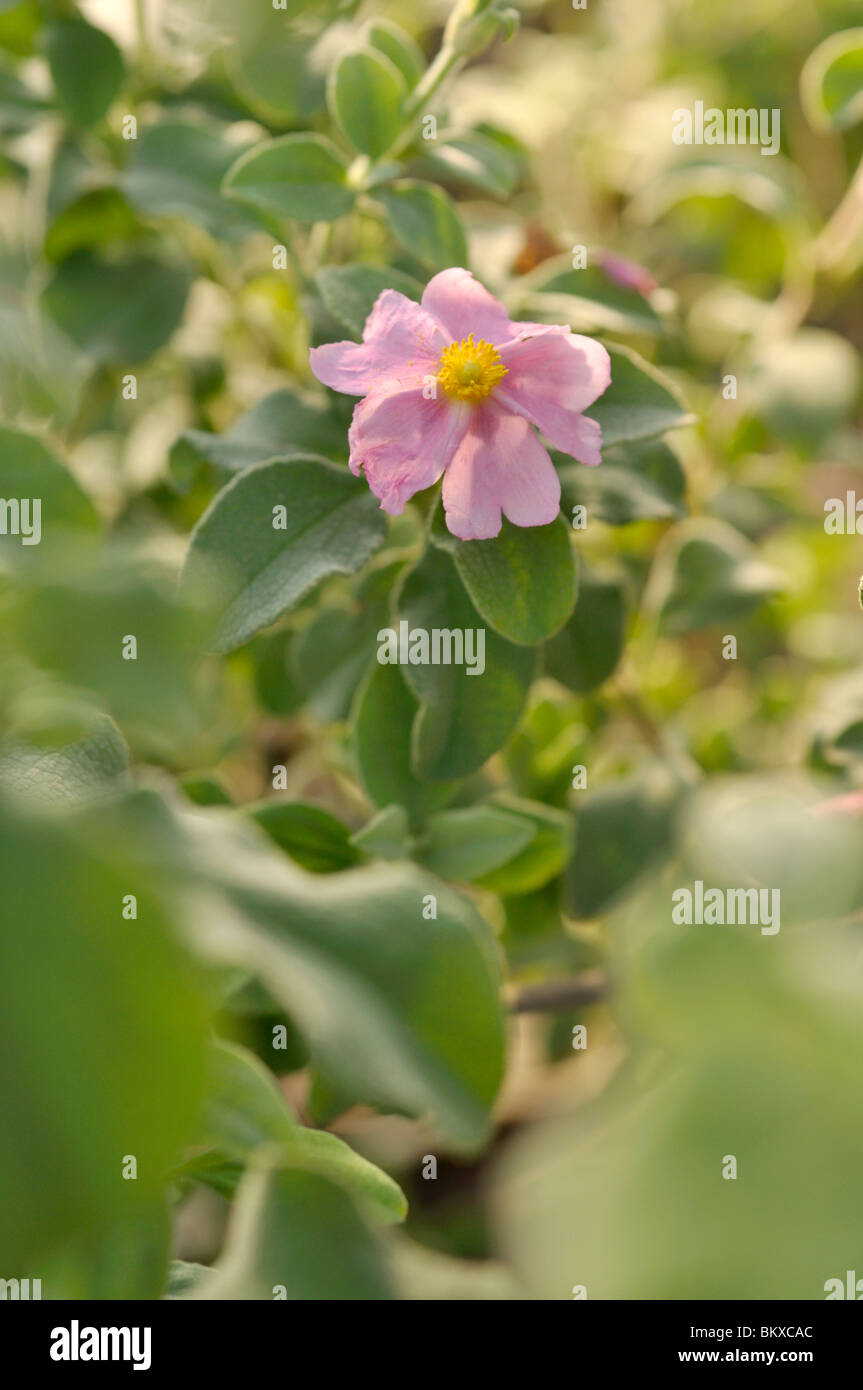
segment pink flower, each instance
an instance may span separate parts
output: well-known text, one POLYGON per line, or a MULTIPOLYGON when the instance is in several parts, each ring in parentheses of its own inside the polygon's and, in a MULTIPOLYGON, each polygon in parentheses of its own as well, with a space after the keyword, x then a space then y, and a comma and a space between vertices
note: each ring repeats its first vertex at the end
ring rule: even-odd
POLYGON ((492 538, 500 532, 503 514, 518 527, 547 525, 559 514, 560 479, 533 426, 557 449, 591 466, 600 463, 601 430, 584 412, 610 383, 610 360, 604 346, 565 327, 510 321, 505 308, 464 269, 454 267, 436 275, 426 288, 420 306, 391 288, 380 294, 365 324, 362 343, 338 342, 311 350, 311 367, 318 379, 335 390, 364 397, 355 408, 349 434, 351 470, 357 475, 363 466, 369 486, 387 512, 398 516, 412 495, 433 485, 443 475, 442 497, 449 531, 463 540, 492 538))

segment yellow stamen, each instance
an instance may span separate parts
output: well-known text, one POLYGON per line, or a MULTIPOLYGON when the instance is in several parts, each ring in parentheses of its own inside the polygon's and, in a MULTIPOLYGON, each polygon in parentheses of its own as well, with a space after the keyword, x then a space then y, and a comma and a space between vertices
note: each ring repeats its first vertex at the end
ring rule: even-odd
POLYGON ((481 339, 475 343, 472 334, 459 342, 450 344, 442 353, 437 379, 449 396, 466 401, 478 401, 489 395, 508 370, 503 364, 495 347, 481 339))

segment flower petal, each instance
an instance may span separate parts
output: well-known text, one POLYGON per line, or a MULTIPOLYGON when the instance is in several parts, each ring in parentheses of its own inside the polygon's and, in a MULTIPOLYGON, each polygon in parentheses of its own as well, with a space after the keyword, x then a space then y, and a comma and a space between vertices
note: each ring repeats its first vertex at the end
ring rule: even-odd
POLYGON ((587 464, 599 464, 601 433, 595 422, 583 418, 582 414, 606 389, 610 382, 610 358, 605 348, 593 339, 564 330, 556 330, 510 343, 499 348, 501 360, 509 370, 495 391, 499 403, 534 423, 553 446, 587 464))
POLYGON ((383 509, 394 515, 400 514, 410 497, 434 484, 440 476, 467 428, 470 411, 468 407, 447 399, 425 399, 419 388, 376 391, 357 404, 349 431, 350 467, 355 474, 363 468, 371 490, 380 500, 383 509))
POLYGON ((472 410, 469 426, 445 472, 442 493, 448 529, 462 540, 491 538, 499 534, 502 524, 501 512, 517 526, 547 525, 558 516, 561 490, 560 480, 547 452, 526 419, 508 413, 491 400, 472 410))
POLYGON ((421 379, 426 374, 434 375, 447 339, 437 323, 422 307, 395 290, 387 289, 379 296, 365 324, 362 344, 345 341, 314 348, 310 353, 310 364, 317 378, 332 389, 348 394, 363 395, 400 377, 421 379))
POLYGON ((437 274, 428 282, 422 298, 422 306, 442 325, 453 341, 459 341, 473 333, 475 339, 482 339, 494 345, 507 341, 513 336, 511 322, 505 307, 464 268, 453 267, 437 274))

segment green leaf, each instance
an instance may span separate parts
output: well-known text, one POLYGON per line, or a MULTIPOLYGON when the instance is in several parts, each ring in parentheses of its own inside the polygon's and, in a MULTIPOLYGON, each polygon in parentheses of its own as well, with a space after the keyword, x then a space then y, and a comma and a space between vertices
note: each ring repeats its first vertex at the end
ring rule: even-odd
POLYGON ((659 372, 637 354, 619 345, 607 344, 611 359, 611 383, 599 400, 584 413, 599 423, 602 430, 603 447, 650 438, 673 428, 692 423, 695 417, 686 409, 673 385, 659 372))
MULTIPOLYGON (((275 20, 255 40, 244 34, 242 42, 231 42, 224 56, 228 78, 246 107, 262 122, 277 129, 307 125, 325 103, 325 81, 315 51, 318 34, 299 31, 284 22, 284 16, 259 9, 256 14, 275 20)), ((246 7, 242 14, 247 18, 252 12, 246 7)))
POLYGON ((536 645, 560 629, 573 610, 576 594, 576 565, 567 527, 561 517, 546 526, 521 528, 504 519, 500 535, 490 540, 460 541, 447 530, 443 510, 439 507, 432 521, 431 540, 453 556, 460 577, 477 610, 498 634, 517 644, 536 645))
POLYGON ((614 671, 622 653, 625 633, 627 604, 625 586, 618 578, 604 578, 582 565, 579 581, 579 594, 573 614, 561 631, 552 638, 544 650, 544 671, 570 689, 582 693, 593 690, 602 684, 614 671))
POLYGON ((94 716, 91 729, 72 741, 58 741, 45 729, 42 741, 37 741, 36 730, 31 729, 27 741, 18 736, 11 736, 0 743, 0 781, 20 797, 37 806, 71 806, 113 795, 127 783, 129 778, 129 757, 128 750, 117 728, 108 717, 94 716))
POLYGON ((457 881, 470 881, 490 872, 516 856, 536 835, 535 823, 490 804, 485 804, 442 812, 430 817, 421 844, 420 857, 425 866, 442 877, 457 881))
POLYGON ((408 1206, 397 1184, 380 1169, 359 1155, 335 1135, 302 1127, 288 1105, 275 1080, 262 1062, 249 1050, 218 1039, 211 1045, 209 1074, 203 1131, 204 1141, 226 1155, 244 1162, 263 1145, 277 1145, 281 1166, 319 1174, 343 1188, 356 1201, 368 1220, 389 1224, 403 1220, 408 1206))
POLYGON ((39 500, 38 526, 35 525, 37 514, 31 505, 30 514, 18 513, 19 529, 29 519, 28 534, 39 542, 24 544, 28 533, 13 534, 8 519, 4 527, 9 529, 9 534, 0 535, 0 555, 4 563, 13 567, 38 551, 40 560, 55 547, 62 554, 63 547, 71 541, 73 534, 95 537, 100 529, 99 517, 92 503, 72 475, 39 439, 21 431, 0 427, 0 498, 39 500))
POLYGON ((269 393, 222 435, 195 429, 185 430, 171 448, 169 459, 173 475, 179 487, 188 484, 201 463, 208 463, 225 473, 236 473, 253 464, 263 463, 272 458, 313 450, 338 458, 345 452, 345 428, 323 406, 288 389, 269 393))
POLYGON ((244 154, 231 166, 223 182, 223 193, 277 218, 283 217, 302 222, 331 221, 343 216, 354 204, 354 193, 346 184, 347 165, 335 146, 322 136, 310 134, 284 135, 262 144, 244 154))
POLYGON ((410 827, 407 813, 403 806, 391 805, 380 810, 367 825, 353 835, 351 842, 368 855, 388 859, 399 859, 408 857, 411 847, 410 827))
POLYGON ((120 244, 131 241, 140 230, 140 226, 132 209, 116 188, 107 187, 90 190, 61 209, 47 231, 45 241, 45 255, 50 262, 60 263, 77 252, 91 250, 96 247, 120 244))
POLYGON ((419 821, 451 799, 454 788, 446 784, 422 781, 411 771, 411 748, 412 732, 419 710, 419 703, 405 681, 400 668, 394 665, 382 665, 374 661, 359 694, 353 717, 354 746, 362 785, 372 802, 383 808, 395 804, 406 808, 413 822, 419 821))
POLYGON ((414 87, 426 69, 426 62, 421 49, 414 39, 401 27, 388 19, 374 19, 364 32, 365 41, 373 48, 384 54, 402 75, 408 88, 414 87))
POLYGON ((839 334, 817 328, 804 328, 787 337, 773 337, 753 348, 744 367, 740 391, 747 413, 758 415, 779 438, 801 444, 811 450, 854 415, 863 378, 857 349, 839 334))
POLYGON ((661 764, 651 764, 643 770, 588 795, 581 803, 576 820, 576 848, 568 869, 566 884, 568 911, 577 918, 591 918, 604 912, 618 896, 628 891, 645 868, 669 851, 674 813, 680 796, 680 787, 676 778, 661 764))
POLYGON ((533 825, 533 836, 521 851, 499 867, 490 871, 478 879, 479 886, 504 896, 513 896, 531 893, 540 888, 561 873, 569 857, 572 841, 572 820, 570 814, 540 803, 512 797, 498 798, 497 804, 500 809, 519 816, 523 821, 533 825))
POLYGON ((616 526, 644 520, 672 520, 684 515, 685 475, 676 454, 662 440, 654 439, 603 448, 602 465, 595 469, 572 463, 562 455, 554 455, 561 465, 559 469, 566 507, 586 506, 589 519, 597 519, 616 526))
POLYGON ((80 125, 89 126, 102 118, 117 95, 124 77, 124 65, 121 53, 109 35, 78 18, 50 23, 44 34, 45 50, 58 99, 72 121, 80 125))
POLYGON ((698 521, 676 534, 674 551, 665 554, 658 563, 655 591, 660 598, 659 615, 661 629, 668 634, 678 635, 740 618, 785 588, 783 576, 759 558, 758 551, 731 528, 718 521, 698 521))
POLYGON ((414 723, 412 738, 412 761, 415 772, 432 780, 445 781, 469 776, 480 768, 505 743, 515 727, 525 704, 536 664, 533 651, 507 641, 484 628, 448 554, 431 546, 422 560, 406 577, 398 598, 398 615, 405 624, 405 640, 411 642, 414 629, 427 645, 429 664, 405 664, 404 675, 421 705, 414 723), (434 632, 440 634, 440 664, 434 664, 434 632))
POLYGON ((416 301, 420 300, 424 288, 420 283, 402 272, 391 268, 356 264, 324 267, 318 271, 315 278, 327 310, 347 326, 354 338, 360 339, 367 319, 379 295, 386 289, 393 289, 416 301))
POLYGON ((499 141, 476 129, 451 134, 433 143, 421 152, 420 167, 422 172, 428 172, 432 177, 464 184, 495 196, 505 198, 513 192, 520 174, 520 161, 515 152, 499 141))
POLYGON ((267 833, 274 842, 304 868, 312 872, 328 873, 349 867, 359 861, 362 856, 352 847, 350 830, 333 815, 319 807, 305 803, 270 800, 248 806, 244 809, 267 833))
POLYGON ((167 1275, 172 1232, 170 1214, 166 1201, 160 1196, 147 1206, 113 1225, 106 1231, 83 1235, 42 1262, 42 1298, 52 1300, 89 1300, 104 1301, 157 1300, 161 1295, 167 1275))
POLYGON ((384 522, 374 497, 346 471, 315 457, 294 457, 253 466, 233 480, 217 495, 192 534, 183 582, 192 589, 201 581, 206 589, 218 581, 218 602, 222 616, 214 639, 216 651, 236 648, 290 609, 321 580, 336 573, 353 573, 367 560, 384 535, 384 522))
POLYGON ((454 265, 465 265, 468 257, 466 237, 456 206, 442 190, 434 185, 412 180, 403 180, 376 191, 376 197, 383 206, 392 232, 402 247, 431 270, 441 270, 454 265))
POLYGON ((43 308, 94 363, 124 366, 145 361, 168 341, 182 319, 190 281, 187 271, 144 255, 102 261, 83 251, 63 262, 55 271, 42 296, 43 308))
POLYGON ((101 845, 97 858, 53 824, 27 819, 18 807, 0 810, 0 872, 7 920, 21 928, 0 933, 0 1030, 15 1043, 16 1064, 0 1076, 0 1107, 6 1119, 0 1137, 0 1183, 9 1200, 0 1209, 0 1242, 11 1271, 39 1270, 43 1256, 82 1234, 93 1238, 148 1206, 161 1192, 177 1150, 186 1140, 200 1099, 204 1022, 202 1004, 187 962, 172 940, 165 914, 144 875, 127 862, 111 868, 101 845), (129 893, 137 897, 137 921, 122 920, 123 899, 129 893), (137 1159, 137 1181, 123 1181, 124 1155, 137 1159))
POLYGON ((644 295, 635 290, 618 284, 597 264, 574 270, 568 258, 556 259, 539 267, 520 288, 518 307, 525 317, 538 315, 546 322, 567 322, 579 333, 609 332, 660 336, 664 331, 663 322, 644 295))
POLYGON ((397 140, 403 129, 402 108, 408 88, 401 73, 389 58, 372 47, 345 53, 338 59, 331 72, 328 87, 328 101, 331 114, 347 140, 355 149, 375 159, 385 154, 397 140))
POLYGON ((10 136, 20 134, 29 129, 35 121, 45 114, 51 107, 11 72, 0 69, 0 132, 10 136))
POLYGON ((189 1298, 208 1300, 271 1300, 275 1297, 291 1300, 383 1300, 392 1296, 382 1251, 360 1217, 353 1202, 339 1186, 318 1174, 280 1169, 277 1159, 262 1159, 251 1167, 241 1183, 231 1215, 225 1249, 209 1277, 194 1285, 189 1298))
POLYGON ((261 229, 258 220, 221 194, 222 179, 238 157, 238 148, 214 129, 182 121, 163 121, 145 129, 135 143, 131 162, 119 185, 131 203, 149 216, 179 218, 200 225, 213 234, 225 237, 236 237, 261 229))
POLYGON ((845 130, 863 120, 863 28, 855 28, 831 35, 814 50, 804 65, 800 80, 802 102, 809 120, 816 128, 845 130))

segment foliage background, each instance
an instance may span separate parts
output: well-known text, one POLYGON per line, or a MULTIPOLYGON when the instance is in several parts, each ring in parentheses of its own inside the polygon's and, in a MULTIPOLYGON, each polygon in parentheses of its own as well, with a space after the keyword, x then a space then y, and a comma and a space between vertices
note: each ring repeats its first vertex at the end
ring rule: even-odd
POLYGON ((287 10, 217 1, 0 3, 0 497, 42 497, 42 544, 0 536, 0 884, 2 1273, 43 1279, 43 1297, 356 1298, 603 1298, 824 1297, 824 1282, 860 1265, 863 1148, 859 822, 828 804, 862 783, 863 651, 857 538, 825 530, 824 502, 860 488, 861 339, 863 36, 852 0, 656 0, 524 1, 498 21, 437 0, 288 0, 287 10), (431 494, 389 520, 345 467, 350 402, 319 389, 308 371, 308 346, 358 334, 384 285, 415 295, 437 268, 465 263, 519 316, 570 323, 615 347, 613 386, 595 408, 608 447, 595 472, 561 459, 565 522, 465 545, 442 532, 431 494), (375 632, 403 615, 431 626, 475 625, 477 609, 491 634, 486 678, 377 666, 375 632), (782 889, 782 930, 672 926, 670 893, 694 881, 782 889), (782 151, 673 144, 671 112, 694 103, 781 110, 782 151), (619 284, 608 251, 646 268, 640 291, 619 284), (292 516, 286 533, 268 522, 281 502, 292 516), (423 140, 418 118, 432 112, 439 136, 423 140), (577 244, 590 248, 589 269, 571 269, 577 244), (567 525, 584 503, 587 529, 567 525))

